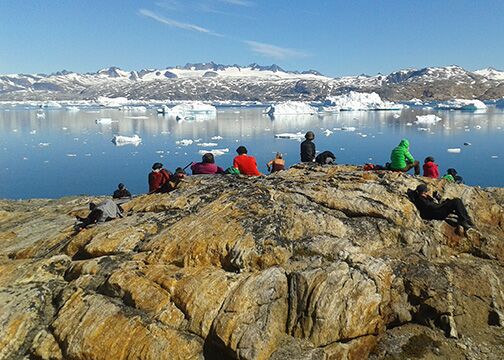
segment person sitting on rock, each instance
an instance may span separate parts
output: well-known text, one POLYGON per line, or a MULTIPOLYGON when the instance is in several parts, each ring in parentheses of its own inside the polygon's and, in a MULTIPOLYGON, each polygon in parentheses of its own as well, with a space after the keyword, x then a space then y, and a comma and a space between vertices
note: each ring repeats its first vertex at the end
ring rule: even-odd
POLYGON ((458 175, 457 171, 453 168, 449 168, 447 171, 447 174, 446 174, 441 178, 446 180, 449 182, 453 182, 459 184, 463 184, 463 179, 462 177, 458 175))
POLYGON ((82 229, 94 224, 101 223, 115 219, 123 217, 123 214, 119 206, 111 199, 108 199, 96 205, 96 204, 92 202, 89 205, 90 212, 86 218, 83 218, 79 216, 76 216, 77 220, 82 222, 76 226, 78 230, 82 229))
POLYGON ((394 171, 407 172, 414 167, 415 175, 420 175, 420 166, 419 161, 415 160, 409 151, 409 141, 406 139, 402 139, 398 146, 393 149, 391 153, 391 159, 390 170, 394 171))
POLYGON ((247 155, 247 150, 245 146, 240 146, 235 150, 238 154, 233 161, 233 167, 239 170, 240 174, 251 176, 259 176, 262 174, 258 170, 256 161, 255 157, 247 155))
POLYGON ((163 168, 163 164, 158 162, 157 162, 152 165, 152 170, 149 174, 148 178, 149 188, 149 194, 161 192, 162 187, 169 181, 171 174, 167 170, 163 168))
POLYGON ((198 163, 194 163, 191 165, 192 175, 207 174, 224 174, 224 169, 216 165, 215 162, 214 155, 211 153, 205 153, 202 157, 202 162, 198 163))
POLYGON ((131 199, 132 195, 131 194, 127 189, 123 183, 119 183, 117 188, 112 195, 113 199, 131 199))
POLYGON ((410 189, 407 193, 419 211, 422 218, 428 220, 444 220, 451 214, 457 215, 458 224, 462 226, 466 230, 474 226, 474 224, 469 215, 464 204, 460 198, 449 199, 441 201, 438 196, 434 196, 429 195, 427 185, 420 183, 414 191, 410 189))
POLYGON ((301 143, 300 148, 301 162, 310 162, 310 163, 315 161, 315 157, 316 151, 315 145, 313 141, 315 137, 314 133, 312 131, 308 131, 305 135, 305 139, 306 140, 301 143))
POLYGON ((283 153, 277 152, 274 159, 268 162, 267 164, 267 168, 270 173, 272 173, 280 171, 285 169, 285 161, 282 154, 283 153))
POLYGON ((438 165, 433 161, 435 161, 433 157, 429 156, 425 158, 423 166, 423 171, 424 171, 423 175, 424 177, 428 177, 436 179, 439 178, 439 174, 438 165))

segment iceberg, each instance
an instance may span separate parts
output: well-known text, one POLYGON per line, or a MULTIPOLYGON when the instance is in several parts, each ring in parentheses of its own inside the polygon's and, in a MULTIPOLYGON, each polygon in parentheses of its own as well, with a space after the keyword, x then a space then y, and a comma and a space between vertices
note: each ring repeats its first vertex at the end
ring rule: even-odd
POLYGON ((111 98, 103 96, 99 96, 96 101, 100 106, 118 108, 128 103, 128 99, 124 97, 119 97, 111 98))
POLYGON ((324 103, 325 106, 329 106, 340 110, 341 111, 362 111, 385 110, 401 110, 406 107, 404 105, 382 100, 380 96, 375 92, 369 93, 365 93, 350 91, 351 92, 341 95, 332 97, 328 97, 324 103))
POLYGON ((276 134, 275 133, 274 138, 283 139, 292 139, 299 140, 304 139, 305 135, 300 132, 296 133, 282 133, 276 134))
POLYGON ((459 99, 455 99, 448 101, 439 103, 435 106, 437 110, 455 110, 472 111, 476 111, 487 110, 487 107, 482 101, 474 99, 473 100, 459 99))
POLYGON ((41 119, 45 118, 45 113, 36 113, 36 118, 41 118, 41 119))
POLYGON ((210 143, 198 143, 197 146, 206 147, 213 147, 218 146, 218 143, 214 143, 208 142, 210 143))
POLYGON ((194 141, 191 139, 184 139, 174 142, 178 145, 183 146, 187 146, 192 145, 194 141))
POLYGON ((229 152, 229 148, 224 148, 222 149, 202 150, 200 150, 197 152, 201 155, 203 155, 207 153, 211 153, 215 156, 220 156, 225 154, 229 152))
POLYGON ((427 115, 418 115, 416 116, 416 120, 415 122, 419 124, 434 124, 443 119, 433 114, 429 114, 427 115))
POLYGON ((461 151, 461 149, 459 148, 449 148, 448 147, 447 152, 452 153, 460 153, 461 151))
POLYGON ((111 141, 117 146, 121 146, 125 145, 130 144, 137 146, 141 143, 142 139, 136 134, 133 136, 129 137, 127 136, 115 135, 111 141))
POLYGON ((118 122, 116 121, 115 121, 110 118, 99 118, 95 120, 95 123, 98 124, 111 124, 113 122, 118 122))
POLYGON ((203 120, 215 118, 217 113, 216 107, 212 105, 203 103, 204 102, 193 101, 195 102, 188 102, 180 104, 168 109, 163 108, 164 113, 170 116, 176 117, 178 121, 179 120, 203 120))
POLYGON ((141 112, 146 112, 147 110, 148 109, 144 106, 122 106, 120 109, 124 111, 141 112))
POLYGON ((76 106, 70 106, 66 107, 66 110, 70 112, 79 112, 80 110, 80 108, 76 106))
POLYGON ((43 108, 48 108, 57 109, 62 108, 62 105, 60 103, 53 101, 47 101, 40 106, 43 108))
POLYGON ((271 116, 282 115, 291 115, 306 114, 313 115, 317 114, 317 110, 315 108, 304 102, 291 101, 282 102, 277 104, 273 104, 267 108, 266 107, 265 113, 271 116))
POLYGON ((218 135, 216 136, 211 137, 211 140, 222 140, 223 138, 224 137, 218 135))

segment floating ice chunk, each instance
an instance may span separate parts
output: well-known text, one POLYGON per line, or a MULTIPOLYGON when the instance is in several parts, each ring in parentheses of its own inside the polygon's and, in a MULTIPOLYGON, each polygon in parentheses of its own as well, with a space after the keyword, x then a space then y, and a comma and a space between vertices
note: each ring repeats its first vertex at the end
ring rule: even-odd
POLYGON ((120 108, 124 111, 139 112, 146 112, 147 110, 148 109, 144 106, 123 106, 120 108))
POLYGON ((127 136, 115 135, 111 141, 117 146, 121 146, 129 144, 136 146, 137 146, 141 143, 142 139, 136 134, 133 136, 129 137, 127 136))
POLYGON ((459 148, 449 148, 448 147, 447 152, 452 153, 460 153, 461 151, 461 149, 459 148))
POLYGON ((417 129, 420 131, 430 132, 430 128, 426 128, 420 127, 417 129))
POLYGON ((353 132, 357 130, 355 127, 342 127, 341 129, 342 131, 353 132))
POLYGON ((118 97, 112 98, 102 96, 98 97, 97 102, 100 106, 117 108, 127 104, 128 100, 127 98, 123 97, 118 97))
POLYGON ((328 97, 324 103, 324 105, 335 107, 341 111, 358 111, 381 110, 401 110, 407 106, 382 100, 378 94, 374 92, 370 93, 365 93, 350 91, 349 93, 332 97, 328 97))
POLYGON ((195 101, 191 102, 187 102, 177 105, 170 109, 165 109, 165 113, 176 118, 178 120, 192 120, 201 121, 215 118, 217 113, 215 106, 201 102, 195 101))
POLYGON ((181 139, 183 140, 179 140, 175 142, 177 145, 184 146, 188 146, 193 144, 195 142, 191 139, 181 139))
POLYGON ((414 125, 410 122, 408 122, 404 125, 409 126, 411 126, 414 125))
POLYGON ((274 104, 265 109, 265 113, 271 116, 284 115, 296 115, 303 114, 314 115, 318 112, 315 108, 304 102, 292 101, 288 101, 274 104))
POLYGON ((275 134, 274 137, 280 139, 292 139, 299 140, 304 138, 306 136, 300 132, 296 132, 298 133, 285 133, 275 134))
POLYGON ((36 118, 45 118, 45 113, 43 113, 37 112, 36 114, 36 118))
POLYGON ((98 124, 104 124, 102 125, 111 124, 113 122, 118 122, 117 120, 115 121, 110 118, 99 118, 95 120, 95 123, 98 124))
POLYGON ((361 134, 360 136, 364 138, 367 137, 367 134, 361 134))
POLYGON ((216 136, 211 137, 211 140, 222 140, 223 138, 224 137, 218 135, 216 136))
POLYGON ((225 154, 229 152, 229 150, 228 148, 225 148, 221 149, 204 150, 200 150, 197 152, 201 155, 203 155, 207 153, 211 153, 215 156, 220 156, 225 154))
POLYGON ((469 142, 464 142, 463 146, 464 145, 466 146, 470 146, 473 145, 469 142))
POLYGON ((492 155, 491 157, 492 159, 496 159, 499 157, 496 155, 492 155))
POLYGON ((332 131, 328 129, 327 128, 324 132, 325 137, 326 136, 331 136, 329 135, 333 134, 333 131, 332 131))
POLYGON ((482 101, 474 99, 469 100, 463 99, 455 99, 449 101, 440 103, 436 105, 436 109, 441 110, 462 110, 466 111, 487 110, 487 107, 482 101))
POLYGON ((36 134, 37 130, 31 130, 29 133, 32 135, 36 134))
POLYGON ((57 109, 62 108, 62 105, 57 102, 53 101, 47 101, 40 106, 44 108, 48 108, 57 109))
POLYGON ((73 154, 70 153, 65 155, 68 157, 77 157, 77 154, 73 154))
POLYGON ((23 160, 28 160, 28 158, 27 157, 23 157, 23 160))
POLYGON ((473 128, 477 129, 481 129, 483 127, 481 125, 477 125, 473 128))
POLYGON ((421 124, 434 124, 443 119, 433 114, 429 114, 427 115, 417 115, 416 118, 416 123, 421 124))
POLYGON ((400 114, 394 113, 393 116, 393 118, 397 119, 400 118, 400 114))
POLYGON ((164 154, 164 151, 160 150, 156 151, 155 152, 155 153, 160 154, 164 154))
POLYGON ((70 112, 79 112, 80 110, 80 108, 76 106, 70 106, 66 107, 66 110, 70 112))
POLYGON ((213 147, 218 146, 218 143, 214 143, 208 142, 210 143, 198 143, 197 146, 208 147, 213 147))

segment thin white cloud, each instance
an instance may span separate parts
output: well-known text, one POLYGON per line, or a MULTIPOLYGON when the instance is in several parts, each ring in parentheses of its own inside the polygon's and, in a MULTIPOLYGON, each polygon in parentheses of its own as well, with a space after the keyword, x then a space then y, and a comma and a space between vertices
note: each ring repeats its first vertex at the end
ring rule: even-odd
POLYGON ((283 59, 291 57, 305 57, 310 56, 303 52, 293 49, 288 48, 284 48, 270 44, 262 43, 254 41, 244 41, 250 48, 250 50, 260 55, 276 59, 283 59))
POLYGON ((203 33, 210 35, 218 36, 222 36, 222 35, 200 26, 193 24, 180 22, 172 19, 161 16, 149 10, 143 9, 139 9, 139 13, 144 16, 152 19, 169 26, 185 30, 203 33))
POLYGON ((242 6, 249 7, 250 7, 256 4, 255 3, 251 1, 245 0, 219 0, 222 2, 232 5, 242 6))

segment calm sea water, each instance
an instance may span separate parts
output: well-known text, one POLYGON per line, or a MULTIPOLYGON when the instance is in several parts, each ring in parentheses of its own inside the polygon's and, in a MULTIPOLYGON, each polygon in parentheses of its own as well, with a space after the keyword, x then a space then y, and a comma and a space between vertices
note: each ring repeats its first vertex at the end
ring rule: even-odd
POLYGON ((389 160, 390 151, 404 137, 410 139, 412 155, 422 162, 426 156, 434 156, 443 174, 449 167, 455 167, 469 185, 504 186, 503 168, 504 164, 504 110, 491 108, 485 113, 424 110, 420 108, 412 108, 397 112, 344 112, 322 116, 288 116, 272 119, 262 114, 262 108, 231 107, 218 109, 217 119, 200 122, 178 121, 157 114, 155 108, 150 108, 145 112, 127 111, 81 107, 79 112, 62 109, 44 111, 45 117, 37 116, 38 108, 4 105, 0 107, 0 198, 22 199, 27 198, 53 198, 67 195, 86 194, 98 195, 111 194, 119 182, 124 182, 133 194, 147 191, 147 177, 154 162, 161 162, 171 171, 192 161, 200 161, 201 155, 197 152, 204 149, 229 149, 229 153, 216 157, 217 164, 225 168, 231 165, 237 147, 244 144, 257 159, 261 171, 266 173, 266 164, 278 150, 284 154, 288 166, 299 161, 299 144, 297 140, 275 139, 273 134, 315 131, 317 151, 330 150, 336 154, 338 163, 361 164, 368 162, 383 164, 389 160), (114 135, 130 136, 137 134, 143 139, 140 145, 115 146, 111 141, 114 135), (413 123, 416 116, 430 113, 440 116, 443 120, 429 127, 413 123), (117 122, 107 125, 95 124, 97 118, 110 118, 117 122), (187 146, 175 143, 184 139, 200 141, 187 146), (461 148, 461 153, 448 153, 447 148, 461 148), (215 147, 197 145, 208 142, 217 143, 215 147), (341 127, 354 127, 356 131, 341 131, 341 127), (328 128, 333 134, 324 135, 328 128), (223 139, 212 140, 217 135, 223 139))

